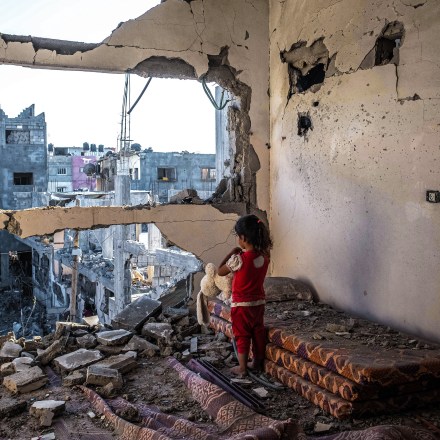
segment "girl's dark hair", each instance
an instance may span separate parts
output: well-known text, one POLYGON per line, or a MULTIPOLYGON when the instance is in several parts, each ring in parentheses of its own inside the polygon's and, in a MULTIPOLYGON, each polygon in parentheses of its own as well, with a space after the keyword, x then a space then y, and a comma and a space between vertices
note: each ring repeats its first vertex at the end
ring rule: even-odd
POLYGON ((240 218, 236 223, 234 228, 236 235, 244 237, 245 241, 253 245, 255 250, 267 255, 269 254, 273 244, 266 226, 256 215, 247 215, 240 218))

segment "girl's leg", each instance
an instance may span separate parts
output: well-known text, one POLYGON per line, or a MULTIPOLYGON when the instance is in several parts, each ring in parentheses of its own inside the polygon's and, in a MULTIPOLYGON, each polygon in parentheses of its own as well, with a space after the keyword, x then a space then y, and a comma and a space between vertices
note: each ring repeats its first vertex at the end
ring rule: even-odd
POLYGON ((239 365, 230 369, 230 372, 235 375, 242 377, 246 376, 247 372, 247 367, 248 353, 237 353, 237 354, 239 365))
POLYGON ((237 354, 239 365, 231 369, 231 373, 241 376, 245 376, 247 373, 247 363, 250 345, 251 336, 248 319, 247 319, 245 307, 233 307, 231 310, 231 316, 233 333, 235 338, 237 350, 237 354))
POLYGON ((255 310, 254 321, 256 323, 252 334, 252 350, 253 360, 247 367, 258 370, 262 370, 264 365, 265 352, 266 342, 266 330, 264 324, 264 305, 254 307, 255 310))

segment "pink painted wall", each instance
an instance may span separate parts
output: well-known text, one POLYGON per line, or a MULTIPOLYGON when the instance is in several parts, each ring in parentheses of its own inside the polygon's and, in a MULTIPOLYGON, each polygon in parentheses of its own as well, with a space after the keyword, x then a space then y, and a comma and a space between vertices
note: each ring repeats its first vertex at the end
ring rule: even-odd
POLYGON ((92 177, 88 177, 85 173, 81 172, 81 171, 85 165, 90 163, 95 164, 97 160, 95 156, 72 156, 72 179, 73 191, 82 188, 88 188, 89 191, 93 191, 96 190, 96 178, 92 177))

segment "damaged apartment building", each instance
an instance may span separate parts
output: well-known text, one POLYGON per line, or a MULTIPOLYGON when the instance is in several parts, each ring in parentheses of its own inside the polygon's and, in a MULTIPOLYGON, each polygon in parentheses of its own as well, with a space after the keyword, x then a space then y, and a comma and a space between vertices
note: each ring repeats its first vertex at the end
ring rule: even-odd
MULTIPOLYGON (((253 212, 269 224, 274 243, 269 270, 272 277, 289 277, 309 285, 316 301, 434 343, 440 343, 440 250, 440 55, 438 35, 440 24, 440 2, 433 0, 330 0, 326 2, 315 0, 166 0, 139 16, 122 23, 100 43, 90 44, 0 33, 0 63, 31 67, 139 75, 144 78, 159 77, 214 83, 229 93, 233 101, 224 109, 222 123, 228 140, 216 157, 226 169, 220 171, 216 164, 216 186, 208 203, 162 203, 140 198, 126 202, 135 167, 121 160, 115 174, 115 186, 122 185, 126 194, 116 196, 114 203, 90 197, 76 198, 69 206, 0 211, 0 223, 4 229, 22 238, 54 236, 67 229, 80 232, 72 240, 73 249, 88 234, 87 242, 104 253, 104 236, 111 227, 120 270, 112 296, 105 279, 105 260, 99 260, 101 279, 88 278, 97 284, 95 294, 108 299, 96 310, 120 312, 132 301, 124 283, 127 258, 151 258, 139 246, 141 231, 132 225, 154 224, 167 244, 189 253, 199 265, 189 283, 194 298, 203 275, 201 263, 218 263, 237 244, 232 230, 239 216, 253 212)), ((173 179, 172 165, 164 167, 161 186, 173 179)), ((52 261, 58 265, 78 254, 70 252, 52 261)), ((83 276, 91 264, 83 252, 83 276)), ((95 289, 82 280, 84 295, 95 289)), ((152 190, 145 181, 145 198, 152 190)), ((170 193, 158 192, 162 201, 170 193)), ((373 356, 369 365, 382 361, 373 356)), ((64 269, 57 276, 68 276, 64 269)))

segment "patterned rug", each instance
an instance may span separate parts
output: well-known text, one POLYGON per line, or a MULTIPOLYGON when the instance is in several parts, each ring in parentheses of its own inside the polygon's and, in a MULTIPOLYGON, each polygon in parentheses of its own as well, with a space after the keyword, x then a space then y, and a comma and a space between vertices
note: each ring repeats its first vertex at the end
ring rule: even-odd
MULTIPOLYGON (((119 439, 124 440, 169 440, 173 439, 184 440, 302 440, 317 438, 305 436, 298 424, 289 419, 284 421, 278 421, 254 412, 217 386, 203 379, 182 365, 175 358, 169 358, 169 365, 175 370, 204 410, 211 416, 215 424, 215 429, 208 429, 187 420, 178 418, 172 415, 160 413, 156 408, 145 405, 137 405, 139 420, 138 424, 131 423, 114 413, 135 406, 121 398, 107 402, 92 390, 84 386, 80 387, 93 406, 96 412, 103 414, 108 422, 112 425, 119 439)), ((377 426, 366 430, 346 432, 318 438, 321 440, 437 440, 432 434, 424 430, 406 427, 382 426, 377 426)))

